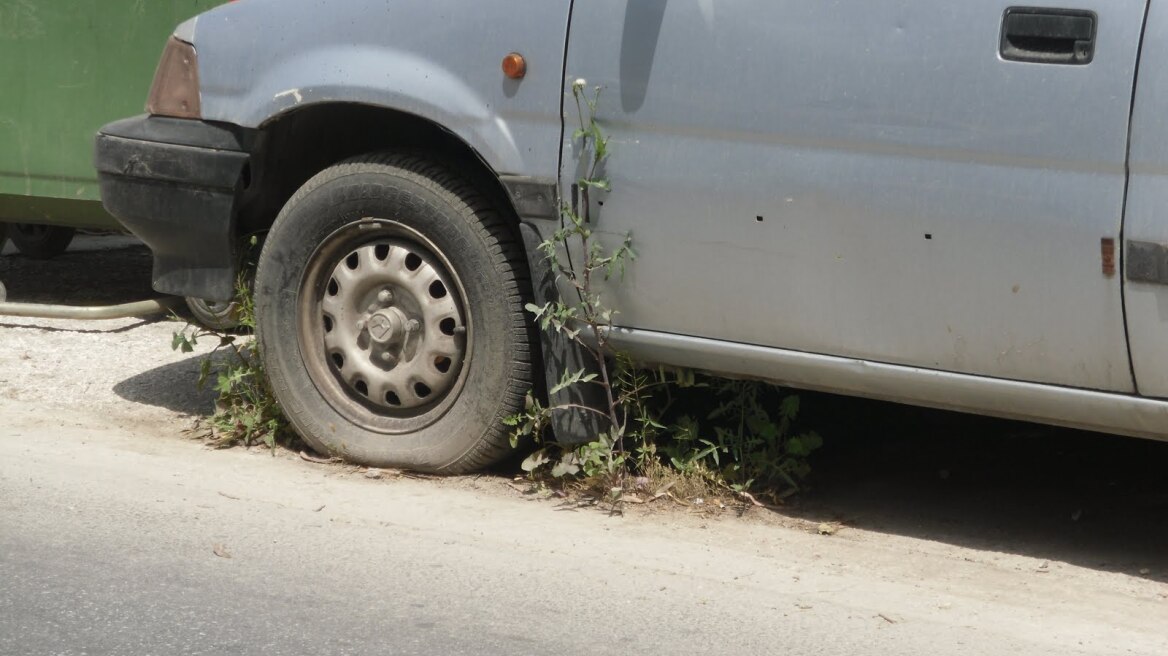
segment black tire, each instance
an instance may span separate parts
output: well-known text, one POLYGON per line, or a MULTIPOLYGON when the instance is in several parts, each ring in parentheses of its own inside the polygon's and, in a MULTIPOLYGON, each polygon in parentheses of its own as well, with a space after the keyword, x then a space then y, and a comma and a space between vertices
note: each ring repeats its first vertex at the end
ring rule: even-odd
POLYGON ((192 317, 197 323, 206 328, 218 331, 232 331, 240 328, 239 315, 239 304, 234 301, 228 302, 210 301, 186 296, 185 302, 192 317))
MULTIPOLYGON (((481 469, 501 459, 510 450, 504 419, 522 409, 524 396, 532 384, 531 345, 533 336, 524 309, 528 283, 525 257, 516 235, 485 197, 446 167, 423 156, 391 153, 358 158, 332 167, 313 177, 289 200, 274 223, 260 255, 256 277, 257 338, 275 394, 294 428, 316 450, 366 465, 453 474, 481 469), (335 354, 328 353, 330 336, 346 346, 366 344, 374 350, 369 324, 347 321, 361 311, 368 320, 376 303, 360 311, 369 296, 355 290, 376 276, 374 257, 390 262, 400 252, 417 250, 430 257, 432 275, 445 274, 451 300, 445 306, 456 307, 461 326, 446 318, 433 344, 457 344, 461 355, 445 364, 454 377, 441 381, 450 388, 431 403, 397 412, 372 394, 372 381, 362 390, 345 367, 349 361, 363 373, 382 366, 393 376, 399 367, 417 367, 430 353, 407 362, 406 347, 415 329, 414 356, 431 347, 432 317, 411 321, 404 334, 401 356, 390 364, 361 359, 363 351, 344 350, 347 360, 338 366, 335 354), (342 265, 351 267, 354 278, 337 287, 342 265), (333 332, 359 336, 345 341, 333 332)), ((405 305, 407 293, 398 289, 389 303, 405 305)), ((392 306, 375 313, 398 312, 392 306)))
POLYGON ((75 235, 75 229, 70 227, 52 226, 37 224, 15 223, 9 225, 8 236, 21 254, 33 259, 48 259, 58 256, 65 252, 75 235))

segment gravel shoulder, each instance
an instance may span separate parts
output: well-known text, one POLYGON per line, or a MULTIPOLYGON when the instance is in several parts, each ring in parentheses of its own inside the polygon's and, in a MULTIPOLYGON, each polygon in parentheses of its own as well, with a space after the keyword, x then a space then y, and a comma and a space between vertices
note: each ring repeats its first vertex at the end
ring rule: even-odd
MULTIPOLYGON (((0 316, 0 398, 46 408, 65 407, 99 416, 116 416, 129 423, 172 422, 174 426, 186 425, 188 417, 207 414, 213 409, 214 395, 196 390, 200 355, 210 351, 212 344, 204 344, 194 353, 182 354, 170 348, 172 333, 186 325, 183 321, 163 316, 105 321, 46 320, 0 316)), ((7 285, 10 302, 48 302, 69 305, 91 305, 121 303, 159 296, 149 288, 151 261, 149 253, 136 239, 118 235, 99 237, 81 235, 66 254, 50 261, 38 261, 12 255, 10 243, 0 259, 0 280, 7 285)))

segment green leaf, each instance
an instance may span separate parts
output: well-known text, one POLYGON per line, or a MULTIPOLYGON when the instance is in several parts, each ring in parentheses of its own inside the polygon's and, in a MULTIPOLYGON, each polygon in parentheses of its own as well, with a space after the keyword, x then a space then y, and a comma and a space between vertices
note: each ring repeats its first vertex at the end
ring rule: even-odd
POLYGON ((188 336, 183 332, 174 332, 172 338, 172 350, 179 350, 183 353, 189 353, 194 350, 193 346, 197 343, 197 339, 194 334, 188 336))
POLYGON ((528 303, 524 306, 526 310, 534 315, 536 319, 542 318, 552 304, 546 302, 543 306, 539 306, 532 303, 528 303))
POLYGON ((817 433, 811 432, 791 438, 787 443, 787 452, 793 456, 804 457, 809 455, 815 450, 821 447, 823 443, 822 439, 817 433))
POLYGON ((794 456, 805 456, 810 453, 800 437, 794 437, 787 441, 787 452, 794 456))
MULTIPOLYGON (((599 162, 607 158, 608 156, 608 138, 594 137, 594 161, 599 162)), ((599 126, 596 124, 596 134, 600 134, 599 126)))
POLYGON ((773 443, 779 435, 779 428, 773 423, 767 421, 760 427, 757 433, 763 440, 769 443, 773 443))
POLYGON ((206 383, 211 373, 212 363, 211 359, 208 357, 203 359, 200 365, 200 369, 199 376, 197 380, 197 389, 201 390, 205 388, 206 383))
POLYGON ((606 179, 601 178, 599 179, 582 179, 578 182, 584 186, 595 188, 605 191, 611 191, 611 183, 606 179))
POLYGON ((521 464, 521 469, 526 472, 532 472, 552 461, 547 449, 547 447, 536 451, 527 457, 521 464))
POLYGON ((574 462, 571 462, 565 458, 554 464, 551 470, 551 475, 556 478, 561 478, 565 476, 574 476, 580 472, 580 466, 574 462))
POLYGON ((597 378, 597 374, 593 373, 586 373, 585 370, 579 370, 575 372, 564 372, 559 383, 549 390, 548 395, 553 395, 575 384, 591 382, 597 378))
POLYGON ((800 397, 796 395, 789 395, 782 400, 780 407, 780 415, 792 421, 796 419, 800 409, 800 397))

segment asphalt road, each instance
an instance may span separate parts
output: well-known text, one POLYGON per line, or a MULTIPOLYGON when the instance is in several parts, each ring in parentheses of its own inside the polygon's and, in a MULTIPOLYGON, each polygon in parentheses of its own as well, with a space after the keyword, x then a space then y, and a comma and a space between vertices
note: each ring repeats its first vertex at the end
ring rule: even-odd
POLYGON ((371 480, 342 468, 241 450, 211 452, 157 425, 124 425, 62 410, 46 415, 6 402, 0 408, 0 646, 1 654, 458 654, 641 653, 925 654, 1168 654, 1164 584, 1062 565, 853 530, 826 537, 758 517, 713 519, 671 513, 617 517, 524 498, 497 479, 371 480))

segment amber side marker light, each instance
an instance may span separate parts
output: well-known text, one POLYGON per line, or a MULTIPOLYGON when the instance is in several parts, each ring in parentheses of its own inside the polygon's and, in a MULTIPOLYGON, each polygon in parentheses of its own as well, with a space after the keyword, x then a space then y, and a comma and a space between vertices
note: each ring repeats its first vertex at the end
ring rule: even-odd
POLYGON ((504 57, 502 64, 502 69, 507 78, 514 79, 520 79, 525 76, 527 67, 525 58, 518 53, 513 52, 504 57))

